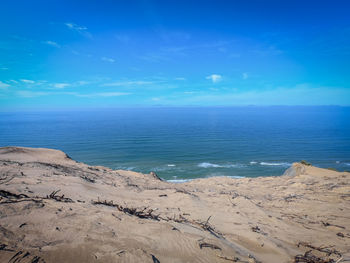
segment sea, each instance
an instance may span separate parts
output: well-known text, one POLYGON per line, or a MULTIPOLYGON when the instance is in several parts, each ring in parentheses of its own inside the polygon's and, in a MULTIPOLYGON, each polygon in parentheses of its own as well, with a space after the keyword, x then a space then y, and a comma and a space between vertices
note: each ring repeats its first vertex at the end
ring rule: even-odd
POLYGON ((253 106, 231 107, 146 107, 99 109, 0 112, 0 146, 16 146, 52 148, 62 150, 75 160, 92 165, 100 165, 115 169, 122 169, 145 173, 155 172, 162 178, 171 182, 183 182, 191 179, 218 176, 225 176, 234 178, 268 176, 280 176, 294 162, 305 160, 315 166, 326 168, 332 168, 342 171, 350 170, 350 107, 326 106, 253 106))

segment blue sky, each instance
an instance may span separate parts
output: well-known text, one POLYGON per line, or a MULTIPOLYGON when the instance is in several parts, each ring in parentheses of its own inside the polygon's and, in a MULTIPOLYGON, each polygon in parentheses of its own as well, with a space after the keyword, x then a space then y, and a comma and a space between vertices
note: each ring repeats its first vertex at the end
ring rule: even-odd
POLYGON ((0 6, 0 109, 41 109, 164 105, 168 106, 249 105, 350 105, 350 1, 221 1, 103 1, 30 1, 2 0, 0 6))

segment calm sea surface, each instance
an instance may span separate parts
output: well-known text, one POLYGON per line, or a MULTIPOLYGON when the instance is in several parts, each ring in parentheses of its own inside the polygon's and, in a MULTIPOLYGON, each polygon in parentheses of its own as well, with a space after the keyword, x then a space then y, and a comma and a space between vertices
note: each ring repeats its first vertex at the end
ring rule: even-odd
POLYGON ((60 149, 76 160, 93 165, 101 165, 116 169, 125 169, 147 173, 154 170, 159 176, 169 180, 178 180, 202 177, 220 176, 245 177, 280 175, 295 161, 306 160, 317 166, 335 168, 339 170, 350 170, 350 107, 275 107, 169 108, 155 107, 157 108, 128 108, 105 110, 98 110, 43 112, 0 112, 0 146, 14 145, 18 146, 41 147, 60 149))

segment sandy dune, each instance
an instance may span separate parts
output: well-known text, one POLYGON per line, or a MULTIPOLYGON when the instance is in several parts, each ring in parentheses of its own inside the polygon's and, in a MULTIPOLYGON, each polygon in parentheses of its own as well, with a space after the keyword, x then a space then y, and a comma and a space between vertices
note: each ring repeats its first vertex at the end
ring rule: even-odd
POLYGON ((0 148, 0 262, 41 262, 228 262, 350 262, 350 173, 333 171, 295 163, 283 176, 249 179, 213 178, 196 180, 181 184, 173 184, 159 180, 155 175, 116 170, 76 162, 59 150, 12 147, 0 148))

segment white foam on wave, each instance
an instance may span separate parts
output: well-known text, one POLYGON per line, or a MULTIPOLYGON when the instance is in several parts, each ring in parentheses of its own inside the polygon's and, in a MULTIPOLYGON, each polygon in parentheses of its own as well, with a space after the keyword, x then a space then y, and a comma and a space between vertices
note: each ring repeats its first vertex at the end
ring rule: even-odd
POLYGON ((250 164, 257 164, 257 162, 255 161, 251 161, 250 164))
POLYGON ((242 167, 245 165, 239 164, 225 164, 223 165, 206 162, 204 162, 199 164, 198 163, 198 167, 205 168, 231 168, 238 167, 242 167))
POLYGON ((288 166, 292 165, 290 163, 282 162, 281 163, 275 162, 260 162, 260 165, 267 166, 288 166))
POLYGON ((167 182, 174 183, 183 183, 191 181, 191 179, 169 179, 171 180, 167 180, 167 182))
POLYGON ((177 165, 173 164, 167 164, 168 167, 175 167, 177 165))
POLYGON ((227 177, 237 179, 246 178, 243 176, 225 176, 227 177))
POLYGON ((206 162, 205 162, 198 164, 198 167, 205 168, 217 168, 221 167, 220 165, 206 162))
POLYGON ((125 170, 130 171, 132 171, 137 168, 135 167, 117 167, 117 169, 125 170))

